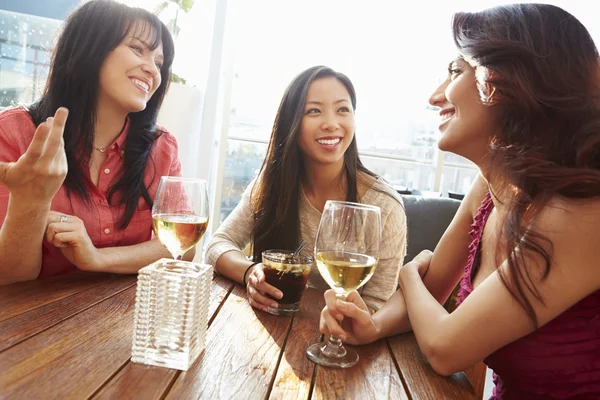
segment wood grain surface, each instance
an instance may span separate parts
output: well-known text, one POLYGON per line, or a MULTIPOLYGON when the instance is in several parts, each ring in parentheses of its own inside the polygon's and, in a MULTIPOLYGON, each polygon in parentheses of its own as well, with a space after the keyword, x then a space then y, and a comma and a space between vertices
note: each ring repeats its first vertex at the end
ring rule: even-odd
POLYGON ((417 345, 415 337, 412 333, 408 333, 392 337, 388 339, 391 350, 399 366, 400 372, 413 399, 428 399, 435 400, 440 399, 440 394, 443 394, 443 399, 454 399, 458 400, 481 399, 481 396, 477 397, 469 381, 463 373, 458 373, 448 377, 444 377, 436 373, 427 362, 417 345))
POLYGON ((2 321, 23 313, 69 296, 115 278, 115 275, 77 272, 76 273, 45 279, 18 283, 6 286, 0 286, 0 321, 2 321))
MULTIPOLYGON (((128 361, 124 368, 104 386, 96 394, 95 399, 139 399, 150 400, 163 398, 169 388, 181 372, 171 369, 132 363, 128 361)), ((209 305, 209 327, 213 320, 217 311, 225 298, 235 286, 234 282, 220 275, 215 274, 212 281, 209 305)))
POLYGON ((135 289, 132 287, 113 296, 47 330, 40 333, 0 353, 0 387, 2 396, 21 399, 64 398, 85 398, 91 395, 129 359, 131 351, 135 289))
POLYGON ((4 350, 67 319, 72 316, 126 289, 134 286, 136 282, 136 276, 122 276, 118 279, 108 279, 93 286, 87 284, 81 285, 84 290, 76 291, 71 296, 62 297, 52 303, 40 302, 39 308, 33 308, 25 301, 20 301, 22 308, 28 310, 9 319, 0 322, 0 351, 4 350))
POLYGON ((320 338, 318 327, 319 316, 324 303, 322 291, 307 289, 302 300, 300 312, 292 317, 274 316, 251 308, 246 299, 245 288, 219 275, 214 276, 210 294, 209 323, 206 348, 187 372, 130 363, 135 302, 136 276, 75 273, 68 275, 0 287, 0 398, 33 399, 43 398, 78 399, 299 399, 481 399, 486 368, 481 364, 467 371, 446 378, 435 373, 423 357, 412 334, 400 335, 365 346, 355 347, 362 359, 357 366, 347 369, 334 369, 317 366, 306 358, 305 349, 320 338))
POLYGON ((346 369, 318 367, 313 395, 312 399, 345 399, 352 398, 354 393, 361 393, 361 398, 370 399, 409 399, 404 389, 400 376, 384 339, 371 344, 357 347, 348 346, 349 349, 354 349, 359 353, 360 359, 356 366, 346 369))
POLYGON ((253 309, 247 302, 245 288, 237 284, 233 291, 228 297, 207 332, 207 347, 193 366, 187 371, 180 374, 166 399, 206 398, 211 399, 264 399, 268 393, 291 322, 291 316, 275 316, 253 309))
POLYGON ((320 312, 325 304, 322 292, 310 288, 305 290, 301 300, 300 311, 294 317, 291 329, 287 339, 285 348, 274 382, 270 395, 270 399, 308 399, 316 365, 306 357, 305 352, 306 348, 320 339, 321 335, 319 331, 319 320, 320 312))

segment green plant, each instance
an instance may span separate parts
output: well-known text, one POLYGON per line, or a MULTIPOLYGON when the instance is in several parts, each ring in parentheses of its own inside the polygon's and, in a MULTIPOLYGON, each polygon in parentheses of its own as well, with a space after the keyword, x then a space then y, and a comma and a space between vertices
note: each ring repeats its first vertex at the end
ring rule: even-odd
POLYGON ((180 83, 185 85, 187 83, 186 79, 185 79, 181 77, 175 73, 173 73, 172 72, 170 81, 173 83, 180 83))
MULTIPOLYGON (((162 13, 172 4, 176 6, 175 14, 174 18, 170 20, 167 26, 173 36, 174 39, 177 39, 180 29, 178 25, 178 19, 180 11, 186 14, 191 10, 196 0, 165 0, 160 3, 154 10, 154 14, 158 16, 162 13)), ((172 73, 171 78, 171 82, 184 84, 187 84, 187 80, 175 73, 172 73)))
POLYGON ((175 16, 168 24, 169 29, 174 37, 177 38, 180 29, 178 25, 178 19, 180 10, 186 14, 190 11, 194 4, 196 0, 166 0, 162 2, 155 8, 154 13, 156 15, 160 15, 169 5, 174 4, 177 6, 175 16))

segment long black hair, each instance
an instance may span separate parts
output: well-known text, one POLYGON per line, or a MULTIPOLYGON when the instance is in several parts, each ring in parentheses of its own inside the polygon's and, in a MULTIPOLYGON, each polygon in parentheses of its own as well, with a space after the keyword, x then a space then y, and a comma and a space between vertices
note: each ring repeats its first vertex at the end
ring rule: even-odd
MULTIPOLYGON (((305 172, 302 152, 298 144, 307 93, 310 85, 315 80, 328 77, 333 77, 342 83, 349 93, 353 110, 356 110, 356 94, 353 84, 347 76, 324 66, 315 66, 304 71, 295 77, 285 91, 276 116, 266 156, 264 160, 251 196, 254 204, 253 255, 255 261, 260 261, 262 251, 275 248, 284 249, 296 249, 300 240, 299 201, 301 182, 305 172)), ((345 176, 347 187, 347 201, 358 202, 358 183, 365 176, 378 177, 363 165, 359 156, 355 135, 344 155, 344 164, 341 177, 345 176)))
POLYGON ((151 50, 156 49, 162 42, 164 59, 161 69, 161 83, 143 111, 129 114, 130 125, 124 148, 124 162, 117 181, 110 187, 107 198, 111 204, 114 195, 119 192, 118 202, 125 205, 125 210, 119 223, 121 229, 127 227, 136 210, 140 197, 151 207, 152 201, 143 180, 153 143, 159 137, 156 126, 158 112, 168 87, 174 54, 173 40, 166 26, 154 15, 143 9, 129 7, 111 0, 94 0, 83 5, 68 17, 53 53, 48 80, 42 98, 36 103, 29 107, 29 112, 36 126, 54 114, 59 107, 64 106, 70 111, 64 132, 65 149, 68 163, 68 172, 65 183, 68 196, 74 194, 89 201, 88 187, 85 170, 88 166, 93 150, 94 131, 99 91, 99 75, 101 67, 108 54, 115 49, 135 27, 142 23, 151 50))

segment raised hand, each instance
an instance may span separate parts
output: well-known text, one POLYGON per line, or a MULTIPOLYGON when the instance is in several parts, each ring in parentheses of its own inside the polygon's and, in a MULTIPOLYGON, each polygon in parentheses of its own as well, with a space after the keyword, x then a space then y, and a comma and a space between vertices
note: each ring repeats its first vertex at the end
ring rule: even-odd
POLYGON ((67 174, 67 162, 64 147, 63 133, 68 115, 68 109, 59 107, 54 116, 49 118, 38 126, 27 150, 16 162, 0 162, 0 182, 6 186, 13 198, 32 203, 36 202, 49 204, 63 182, 67 174))

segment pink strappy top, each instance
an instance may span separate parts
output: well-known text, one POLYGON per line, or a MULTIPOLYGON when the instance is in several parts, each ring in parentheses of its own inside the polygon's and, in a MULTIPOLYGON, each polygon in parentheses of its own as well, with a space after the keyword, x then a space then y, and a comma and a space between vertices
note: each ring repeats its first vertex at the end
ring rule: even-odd
MULTIPOLYGON (((491 400, 519 399, 535 400, 540 399, 600 399, 600 290, 593 293, 538 330, 509 344, 487 357, 484 361, 494 372, 495 386, 491 400)), ((473 290, 471 278, 473 267, 478 268, 481 236, 488 218, 494 206, 489 193, 484 199, 474 219, 471 232, 472 242, 469 247, 469 256, 460 285, 457 304, 460 304, 473 290)))

